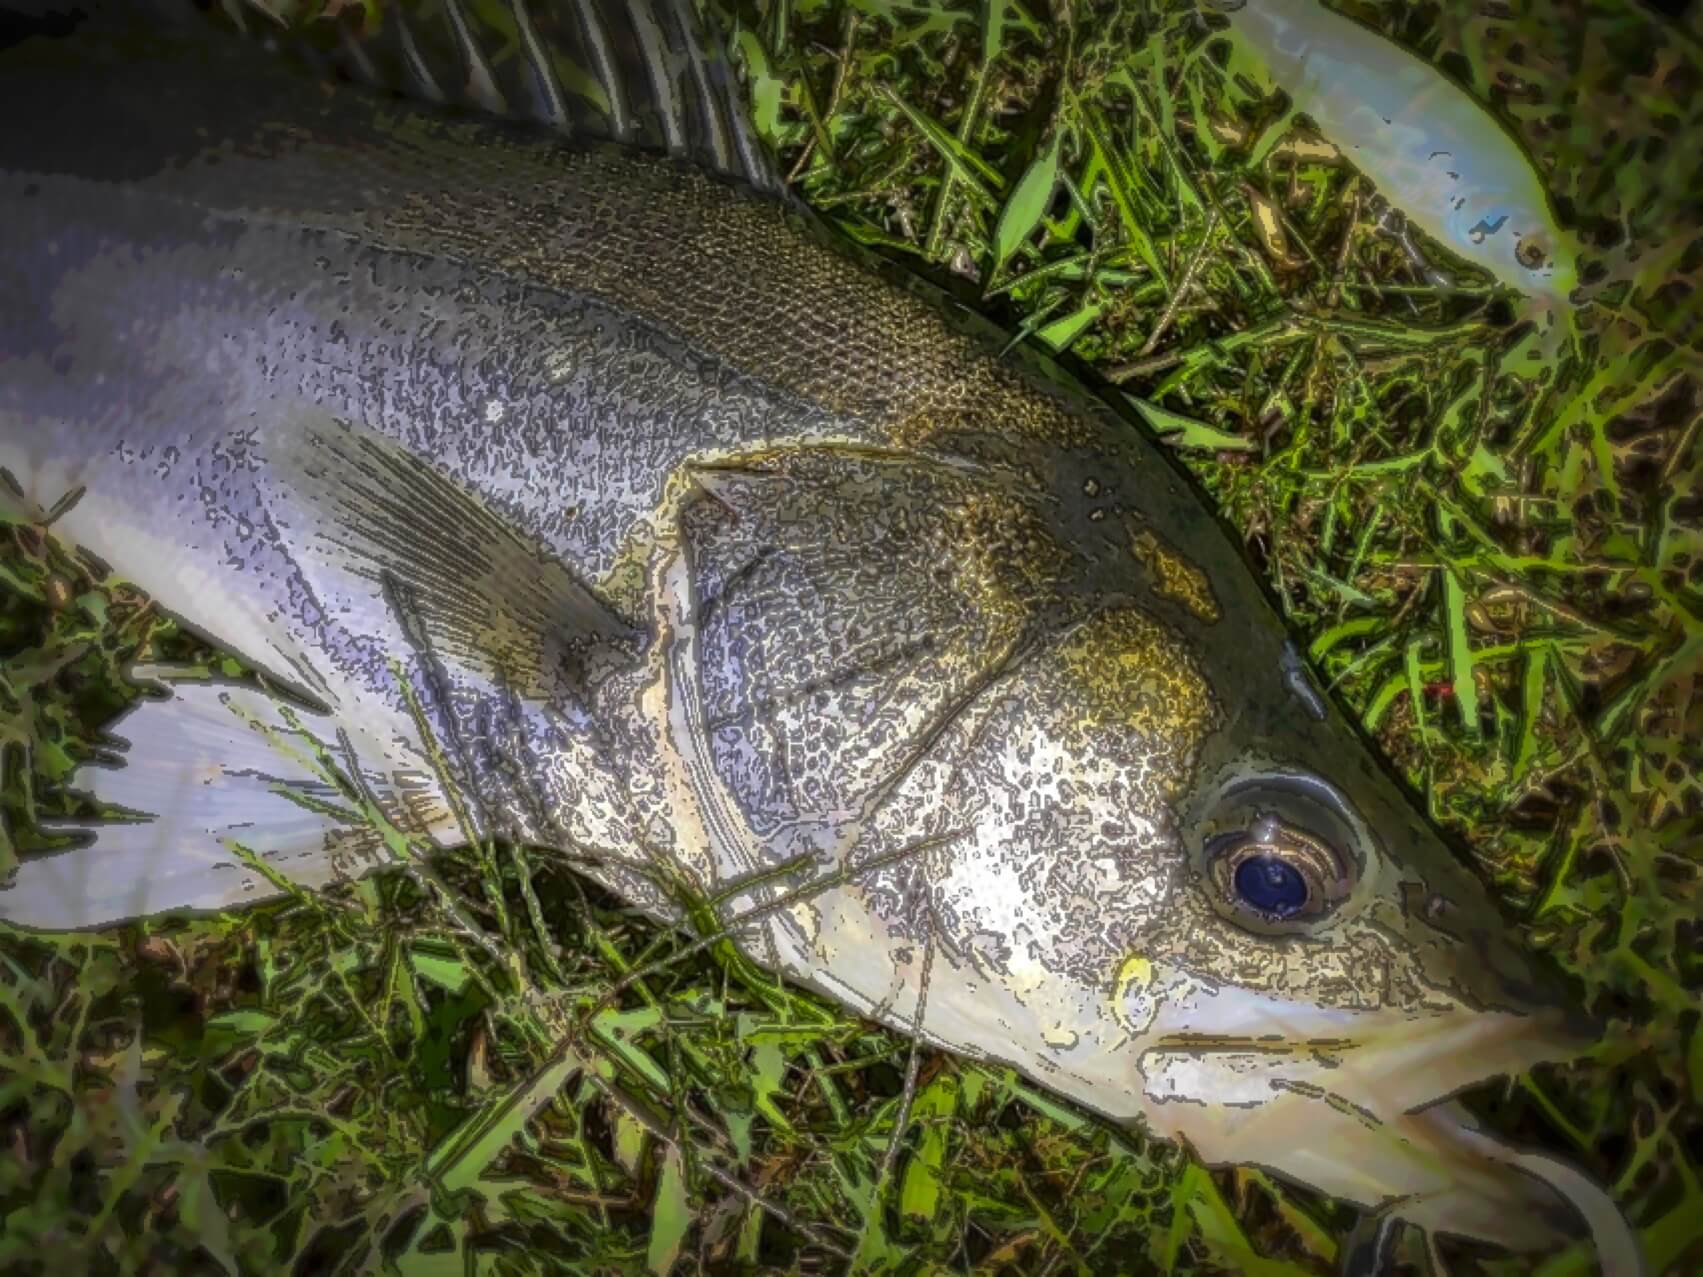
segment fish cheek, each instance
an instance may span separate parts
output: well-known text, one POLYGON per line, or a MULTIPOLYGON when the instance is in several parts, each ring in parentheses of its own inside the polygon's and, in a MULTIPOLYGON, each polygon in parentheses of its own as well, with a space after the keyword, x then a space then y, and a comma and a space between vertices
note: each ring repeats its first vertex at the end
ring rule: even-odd
POLYGON ((930 869, 930 887, 944 939, 987 978, 1029 1008, 1062 1040, 1116 1026, 1109 1008, 1117 971, 1128 953, 1147 944, 1186 874, 1186 859, 1169 804, 1188 782, 1201 741, 1222 719, 1213 693, 1174 630, 1133 606, 1105 611, 1044 646, 986 695, 955 740, 942 743, 950 824, 963 832, 930 869))
POLYGON ((1459 1004, 1428 978, 1416 953, 1398 940, 1373 911, 1336 922, 1316 935, 1264 935, 1242 928, 1214 908, 1209 894, 1214 888, 1192 871, 1148 936, 1138 955, 1161 969, 1188 974, 1192 981, 1315 1006, 1350 1011, 1373 1011, 1396 1007, 1410 1012, 1454 1010, 1459 1004))

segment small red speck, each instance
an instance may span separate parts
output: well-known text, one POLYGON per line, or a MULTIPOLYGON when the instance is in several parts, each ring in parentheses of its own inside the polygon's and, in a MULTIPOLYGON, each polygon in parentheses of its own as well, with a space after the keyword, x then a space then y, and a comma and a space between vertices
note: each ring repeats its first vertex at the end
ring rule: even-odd
POLYGON ((1442 681, 1424 684, 1424 690, 1426 694, 1445 699, 1451 698, 1455 695, 1452 681, 1442 681))

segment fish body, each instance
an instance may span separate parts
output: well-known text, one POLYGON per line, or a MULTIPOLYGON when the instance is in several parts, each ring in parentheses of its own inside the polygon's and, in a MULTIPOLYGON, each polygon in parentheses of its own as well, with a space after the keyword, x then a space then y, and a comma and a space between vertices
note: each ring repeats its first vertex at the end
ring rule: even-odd
POLYGON ((1434 67, 1373 30, 1312 0, 1212 0, 1212 8, 1227 15, 1234 35, 1255 52, 1291 100, 1414 225, 1462 258, 1487 271, 1497 282, 1525 294, 1555 312, 1565 314, 1578 281, 1575 250, 1557 221, 1545 186, 1521 146, 1483 106, 1434 67))
MULTIPOLYGON (((1317 688, 1242 556, 1160 448, 1056 366, 917 284, 876 269, 788 205, 679 159, 557 137, 310 81, 247 48, 168 50, 78 35, 0 54, 0 119, 59 102, 41 129, 6 131, 0 150, 0 463, 24 506, 296 697, 305 727, 357 772, 395 822, 454 846, 466 835, 438 773, 446 769, 476 831, 554 848, 657 918, 679 920, 671 882, 716 897, 751 957, 873 1018, 952 1051, 1005 1062, 1099 1113, 1185 1139, 1209 1162, 1250 1162, 1430 1228, 1535 1249, 1614 1212, 1483 1133, 1448 1096, 1477 1080, 1583 1050, 1591 1031, 1512 942, 1490 901, 1317 688)), ((26 862, 0 898, 0 918, 33 927, 87 927, 175 908, 228 908, 273 891, 230 850, 233 838, 309 886, 367 870, 380 859, 361 835, 278 795, 324 787, 250 724, 277 714, 250 690, 179 683, 124 721, 125 766, 85 769, 80 784, 154 821, 100 826, 92 846, 26 862)))

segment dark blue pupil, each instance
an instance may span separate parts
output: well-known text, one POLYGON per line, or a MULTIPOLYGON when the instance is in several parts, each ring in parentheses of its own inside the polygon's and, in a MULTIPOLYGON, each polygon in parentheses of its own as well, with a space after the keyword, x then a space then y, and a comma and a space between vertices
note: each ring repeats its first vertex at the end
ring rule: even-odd
POLYGON ((1308 891, 1302 875, 1288 863, 1270 856, 1255 856, 1243 861, 1235 870, 1234 879, 1235 890, 1245 904, 1262 912, 1278 916, 1286 916, 1300 910, 1307 903, 1308 891))

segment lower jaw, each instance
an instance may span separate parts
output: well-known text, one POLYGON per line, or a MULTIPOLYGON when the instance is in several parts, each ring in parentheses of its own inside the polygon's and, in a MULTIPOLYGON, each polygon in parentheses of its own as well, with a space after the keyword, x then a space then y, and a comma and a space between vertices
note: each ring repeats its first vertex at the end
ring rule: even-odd
POLYGON ((1624 1221, 1604 1192, 1567 1164, 1510 1147, 1480 1129, 1469 1111, 1452 1098, 1457 1092, 1544 1061, 1578 1055, 1578 1040, 1557 1032, 1559 1018, 1505 1016, 1493 1020, 1463 1015, 1459 1019, 1370 1025, 1338 1021, 1335 1027, 1355 1040, 1300 1039, 1276 1044, 1245 1036, 1170 1034, 1141 1055, 1149 1121, 1160 1132, 1184 1139, 1212 1164, 1252 1163, 1363 1208, 1388 1211, 1429 1230, 1523 1251, 1554 1249, 1587 1230, 1605 1254, 1637 1256, 1624 1221))

